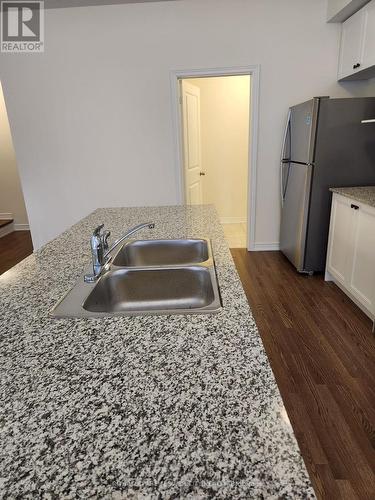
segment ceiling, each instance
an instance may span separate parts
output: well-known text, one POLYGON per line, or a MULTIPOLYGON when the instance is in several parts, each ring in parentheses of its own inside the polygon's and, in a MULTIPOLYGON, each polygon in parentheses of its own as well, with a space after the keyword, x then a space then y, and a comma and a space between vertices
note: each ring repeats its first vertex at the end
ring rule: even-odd
POLYGON ((44 8, 54 8, 77 7, 87 6, 104 5, 120 4, 143 3, 150 2, 173 1, 177 0, 44 0, 44 8))

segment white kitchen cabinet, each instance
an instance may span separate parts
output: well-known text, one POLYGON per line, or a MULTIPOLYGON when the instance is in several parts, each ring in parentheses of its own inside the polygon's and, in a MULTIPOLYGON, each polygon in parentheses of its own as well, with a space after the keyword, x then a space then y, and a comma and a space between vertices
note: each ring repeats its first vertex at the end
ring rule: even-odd
POLYGON ((362 58, 362 62, 361 69, 366 69, 375 66, 375 1, 371 1, 363 10, 365 15, 364 20, 363 47, 362 58))
POLYGON ((334 194, 332 203, 330 229, 329 245, 327 255, 327 268, 332 276, 345 285, 348 273, 349 260, 351 251, 351 242, 349 236, 352 231, 354 212, 351 206, 351 201, 347 198, 334 194))
POLYGON ((374 320, 375 314, 375 208, 340 195, 334 192, 332 204, 326 271, 326 280, 333 280, 341 288, 374 320))
POLYGON ((355 80, 372 78, 375 74, 375 0, 372 0, 342 24, 338 76, 338 80, 355 80))
POLYGON ((349 261, 349 272, 348 281, 349 289, 360 302, 371 312, 375 313, 375 209, 365 204, 361 204, 354 217, 354 222, 352 233, 353 244, 351 257, 349 261))
POLYGON ((371 0, 327 0, 327 22, 334 23, 342 23, 371 0))
POLYGON ((365 14, 363 8, 342 24, 341 40, 338 79, 340 80, 351 75, 352 75, 360 70, 363 57, 363 43, 365 20, 365 14))

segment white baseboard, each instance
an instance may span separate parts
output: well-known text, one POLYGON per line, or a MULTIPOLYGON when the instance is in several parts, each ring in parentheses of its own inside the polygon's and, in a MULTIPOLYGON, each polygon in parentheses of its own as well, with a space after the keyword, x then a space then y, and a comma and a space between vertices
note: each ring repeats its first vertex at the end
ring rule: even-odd
POLYGON ((261 243, 255 243, 251 246, 250 251, 278 251, 280 248, 280 246, 279 242, 268 243, 264 243, 260 242, 261 243))
MULTIPOLYGON (((8 226, 11 228, 11 231, 8 230, 7 235, 9 232, 16 231, 23 231, 30 230, 29 225, 30 224, 19 224, 14 222, 14 223, 8 226)), ((0 213, 0 220, 5 220, 14 219, 13 214, 11 213, 0 213)), ((8 227, 7 225, 6 228, 8 227)))
POLYGON ((14 230, 17 231, 28 231, 30 230, 29 225, 30 224, 14 224, 14 230))
MULTIPOLYGON (((15 231, 29 231, 30 229, 28 224, 17 224, 13 223, 9 224, 4 227, 0 228, 0 238, 15 231)), ((11 214, 5 214, 6 215, 8 216, 4 217, 3 218, 4 214, 3 214, 0 214, 0 220, 6 220, 10 218, 11 218, 11 214)))
POLYGON ((6 236, 8 234, 12 233, 14 230, 14 224, 12 223, 13 224, 8 224, 8 225, 2 228, 0 228, 0 238, 6 236))
POLYGON ((242 223, 246 223, 246 218, 240 217, 220 217, 220 220, 221 224, 229 224, 242 223))
POLYGON ((0 220, 4 220, 13 219, 13 214, 9 213, 0 213, 0 220))

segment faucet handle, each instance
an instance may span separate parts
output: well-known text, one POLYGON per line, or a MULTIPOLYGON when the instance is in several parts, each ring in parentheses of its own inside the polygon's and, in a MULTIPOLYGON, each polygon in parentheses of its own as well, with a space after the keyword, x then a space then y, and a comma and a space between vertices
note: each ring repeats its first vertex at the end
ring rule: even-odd
POLYGON ((104 224, 102 224, 95 228, 95 230, 93 232, 93 236, 101 236, 101 232, 104 227, 104 224))
POLYGON ((111 233, 109 230, 105 230, 101 236, 102 243, 104 252, 106 252, 108 249, 109 248, 108 239, 110 237, 111 233))

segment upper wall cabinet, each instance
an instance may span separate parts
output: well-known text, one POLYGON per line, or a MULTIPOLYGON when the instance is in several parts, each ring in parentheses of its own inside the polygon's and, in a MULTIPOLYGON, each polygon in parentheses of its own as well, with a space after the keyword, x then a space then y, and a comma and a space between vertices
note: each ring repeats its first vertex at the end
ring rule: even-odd
POLYGON ((365 16, 362 9, 343 23, 342 27, 340 49, 339 69, 338 78, 339 80, 344 78, 357 72, 361 66, 363 47, 363 35, 365 20, 365 16))
POLYGON ((365 18, 364 22, 363 47, 362 63, 363 69, 373 67, 375 66, 375 1, 370 2, 364 10, 365 18))
POLYGON ((340 81, 367 79, 371 78, 375 76, 375 0, 373 0, 361 9, 342 24, 339 64, 338 79, 340 81))

